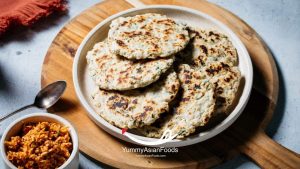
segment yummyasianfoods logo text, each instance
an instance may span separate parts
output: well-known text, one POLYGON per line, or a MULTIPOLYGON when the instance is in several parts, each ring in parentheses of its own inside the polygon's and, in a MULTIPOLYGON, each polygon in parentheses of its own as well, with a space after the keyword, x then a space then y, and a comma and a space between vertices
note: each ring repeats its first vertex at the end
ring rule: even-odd
POLYGON ((174 147, 150 147, 134 148, 122 147, 122 148, 124 152, 133 153, 131 152, 136 153, 141 153, 139 154, 148 153, 178 153, 178 148, 174 147))

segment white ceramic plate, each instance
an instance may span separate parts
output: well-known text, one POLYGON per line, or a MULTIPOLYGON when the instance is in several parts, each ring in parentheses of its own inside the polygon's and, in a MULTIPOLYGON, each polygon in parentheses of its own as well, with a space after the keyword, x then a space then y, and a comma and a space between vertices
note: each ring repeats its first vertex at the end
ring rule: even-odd
MULTIPOLYGON (((91 94, 95 86, 92 80, 88 75, 86 57, 87 52, 92 49, 94 44, 105 39, 109 30, 109 26, 112 20, 121 16, 133 16, 138 14, 151 13, 157 13, 164 14, 180 22, 186 23, 189 25, 203 28, 214 29, 227 35, 233 43, 237 50, 239 57, 239 66, 244 82, 240 92, 240 97, 236 106, 229 116, 215 127, 206 131, 189 137, 183 140, 173 140, 160 146, 171 147, 178 147, 190 145, 204 141, 218 134, 230 126, 238 117, 246 106, 252 88, 253 72, 250 57, 245 47, 239 38, 226 26, 217 20, 206 14, 192 9, 177 6, 165 5, 154 5, 150 6, 130 9, 116 14, 109 17, 100 23, 94 28, 92 29, 82 42, 77 51, 73 65, 73 79, 76 93, 81 103, 86 110, 88 114, 93 121, 107 132, 114 136, 123 140, 137 144, 125 136, 121 134, 121 130, 107 122, 96 113, 92 106, 90 99, 91 94)), ((155 141, 155 138, 149 138, 129 133, 132 136, 138 139, 146 141, 155 141)))

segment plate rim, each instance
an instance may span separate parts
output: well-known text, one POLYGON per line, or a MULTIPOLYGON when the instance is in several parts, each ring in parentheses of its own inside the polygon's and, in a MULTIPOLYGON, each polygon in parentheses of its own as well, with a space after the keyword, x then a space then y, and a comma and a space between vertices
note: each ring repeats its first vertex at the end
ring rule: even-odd
MULTIPOLYGON (((213 137, 217 135, 228 128, 240 115, 243 111, 249 99, 251 93, 253 82, 253 67, 250 56, 245 46, 238 36, 227 26, 220 21, 209 15, 201 11, 185 7, 174 5, 148 5, 144 7, 132 8, 120 12, 110 16, 100 22, 85 36, 77 50, 73 62, 72 73, 74 86, 76 95, 80 103, 84 108, 89 117, 100 127, 110 134, 118 138, 131 143, 136 144, 140 144, 135 142, 134 142, 121 134, 121 129, 112 125, 99 116, 85 98, 80 88, 78 80, 78 66, 80 58, 81 52, 85 45, 97 30, 107 23, 113 19, 132 12, 140 11, 150 9, 166 9, 179 10, 191 13, 202 17, 212 22, 223 30, 228 34, 229 32, 231 40, 235 42, 235 43, 243 54, 246 62, 247 67, 247 71, 244 72, 248 77, 242 92, 240 99, 244 102, 237 104, 233 111, 221 122, 213 128, 194 136, 188 137, 182 141, 177 139, 159 146, 170 147, 179 147, 186 146, 202 142, 213 137), (200 140, 199 137, 203 137, 200 140)), ((139 139, 150 141, 154 141, 158 139, 155 138, 150 138, 133 134, 131 133, 126 133, 139 139)))

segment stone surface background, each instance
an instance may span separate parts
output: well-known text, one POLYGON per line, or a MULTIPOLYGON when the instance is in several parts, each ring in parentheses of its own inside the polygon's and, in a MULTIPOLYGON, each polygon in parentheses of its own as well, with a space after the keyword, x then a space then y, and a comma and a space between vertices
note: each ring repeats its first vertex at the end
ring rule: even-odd
MULTIPOLYGON (((245 0, 241 1, 231 0, 208 0, 229 10, 244 20, 258 32, 266 42, 273 53, 277 63, 280 79, 280 92, 278 105, 274 117, 266 132, 274 139, 281 144, 294 151, 300 154, 300 127, 299 122, 300 86, 300 80, 299 76, 300 72, 300 16, 300 1, 296 0, 245 0)), ((60 29, 72 18, 88 7, 101 1, 97 0, 85 0, 84 2, 79 0, 70 0, 69 5, 70 9, 67 15, 52 17, 35 25, 33 28, 21 31, 5 39, 0 41, 0 115, 10 112, 21 106, 31 103, 40 87, 40 77, 41 69, 44 57, 50 44, 60 29)), ((218 169, 229 168, 251 169, 258 167, 245 156, 240 156, 217 167, 218 169)), ((80 154, 80 167, 85 169, 108 168, 108 166, 92 160, 87 156, 80 154)), ((0 137, 7 125, 15 119, 22 115, 39 111, 38 109, 29 109, 20 114, 15 116, 5 121, 0 124, 0 137)), ((1 160, 0 169, 3 165, 1 160)))

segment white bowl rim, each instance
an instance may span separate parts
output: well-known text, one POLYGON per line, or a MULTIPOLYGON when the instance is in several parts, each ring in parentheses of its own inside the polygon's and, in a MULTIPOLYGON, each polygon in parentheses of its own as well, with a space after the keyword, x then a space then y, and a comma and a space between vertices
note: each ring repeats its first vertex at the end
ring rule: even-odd
POLYGON ((28 119, 34 117, 45 117, 56 120, 69 128, 69 132, 72 140, 73 147, 72 152, 70 156, 67 161, 65 161, 63 165, 62 165, 57 169, 62 169, 66 167, 67 165, 71 163, 71 161, 75 158, 77 153, 78 153, 78 138, 77 133, 75 129, 70 122, 61 117, 57 115, 44 112, 38 113, 40 112, 36 113, 32 113, 21 117, 13 121, 5 130, 2 136, 1 141, 1 154, 2 158, 6 164, 7 165, 11 168, 18 168, 8 160, 6 155, 4 143, 6 137, 12 127, 26 119, 28 119))
MULTIPOLYGON (((242 103, 239 103, 230 114, 229 116, 217 125, 211 129, 207 131, 200 133, 197 137, 190 139, 188 136, 186 139, 182 140, 175 139, 168 143, 167 147, 172 146, 179 147, 186 146, 202 142, 215 136, 223 131, 229 127, 240 115, 246 106, 250 96, 252 88, 253 78, 253 68, 250 56, 245 46, 236 34, 228 27, 224 24, 218 20, 207 14, 197 10, 185 7, 178 6, 174 5, 148 5, 144 7, 133 8, 117 13, 108 17, 95 26, 85 37, 78 48, 74 58, 72 71, 73 75, 73 83, 75 88, 75 92, 80 102, 87 112, 88 116, 99 126, 107 132, 112 135, 116 137, 125 141, 130 142, 134 144, 139 144, 124 137, 120 134, 122 130, 114 126, 107 122, 102 118, 94 111, 86 100, 80 88, 78 81, 78 65, 80 57, 82 50, 87 42, 93 35, 96 31, 109 21, 113 19, 121 16, 128 13, 149 9, 167 9, 180 10, 202 16, 215 24, 223 30, 230 36, 232 40, 236 42, 235 46, 238 45, 240 50, 245 56, 244 58, 246 62, 247 69, 246 73, 248 77, 245 84, 240 100, 242 100, 242 103), (203 138, 199 139, 200 135, 203 138)), ((154 138, 150 138, 133 134, 128 132, 128 134, 139 139, 151 141, 157 140, 154 138)))

